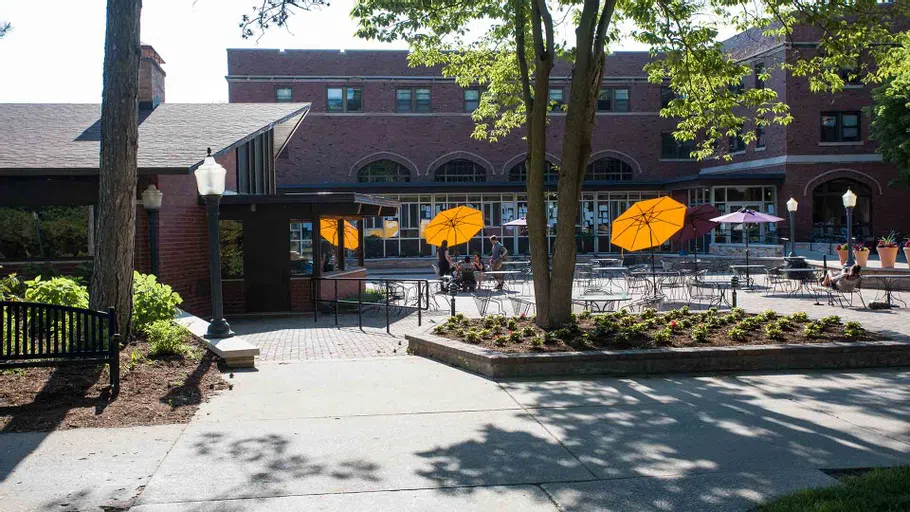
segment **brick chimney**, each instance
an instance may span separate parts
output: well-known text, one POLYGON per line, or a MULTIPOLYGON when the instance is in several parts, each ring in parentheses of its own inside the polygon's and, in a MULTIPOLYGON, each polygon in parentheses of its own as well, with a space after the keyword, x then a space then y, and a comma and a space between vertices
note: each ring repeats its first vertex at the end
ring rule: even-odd
POLYGON ((158 106, 158 104, 165 102, 165 80, 166 74, 161 65, 165 63, 161 57, 152 46, 143 44, 141 47, 141 52, 139 72, 139 87, 138 100, 140 110, 151 110, 158 106))

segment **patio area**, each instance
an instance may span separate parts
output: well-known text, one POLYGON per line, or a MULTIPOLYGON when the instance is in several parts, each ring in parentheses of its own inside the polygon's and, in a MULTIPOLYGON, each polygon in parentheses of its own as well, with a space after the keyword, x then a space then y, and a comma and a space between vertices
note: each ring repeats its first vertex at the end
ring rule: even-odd
MULTIPOLYGON (((308 314, 240 318, 230 322, 238 336, 261 349, 260 361, 281 361, 376 358, 406 355, 407 345, 403 335, 430 330, 450 316, 450 296, 434 292, 429 310, 422 311, 422 323, 418 326, 418 316, 415 310, 393 305, 390 312, 390 333, 386 332, 385 309, 373 307, 363 315, 363 329, 359 327, 357 313, 339 314, 337 327, 333 313, 308 314)), ((772 309, 783 315, 804 311, 814 318, 838 314, 845 322, 858 321, 867 329, 880 332, 894 339, 910 339, 910 309, 902 307, 877 310, 863 308, 858 296, 853 307, 828 304, 824 297, 817 303, 812 295, 777 292, 771 295, 763 272, 752 290, 737 288, 737 305, 752 314, 772 309)), ((487 280, 480 285, 480 294, 491 301, 486 307, 486 314, 514 314, 510 300, 519 297, 533 302, 533 286, 527 281, 507 280, 504 291, 489 290, 493 280, 487 280)), ((480 317, 478 293, 460 292, 455 298, 456 312, 471 317, 480 317)), ((645 288, 634 288, 630 291, 625 281, 614 280, 616 286, 624 287, 610 293, 628 296, 618 305, 640 304, 639 300, 650 291, 645 288)), ((681 294, 660 305, 664 310, 689 304, 693 309, 708 308, 709 304, 694 304, 680 291, 681 294)), ((883 290, 861 289, 859 293, 866 305, 879 298, 883 290)), ((574 285, 579 294, 589 289, 590 281, 586 279, 575 279, 574 285)), ((714 274, 707 279, 728 283, 733 274, 714 274)), ((434 275, 428 274, 409 274, 408 279, 426 279, 433 283, 434 275)), ((722 302, 718 307, 722 310, 729 309, 730 305, 722 302)), ((575 307, 579 313, 584 307, 581 300, 575 307)))

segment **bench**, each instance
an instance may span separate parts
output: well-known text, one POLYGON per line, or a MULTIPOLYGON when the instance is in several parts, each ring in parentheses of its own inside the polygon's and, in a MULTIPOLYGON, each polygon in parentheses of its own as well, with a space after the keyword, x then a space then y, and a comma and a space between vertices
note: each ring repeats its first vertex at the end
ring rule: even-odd
POLYGON ((26 302, 0 301, 0 369, 42 366, 91 365, 108 364, 110 368, 110 381, 112 397, 119 393, 119 351, 120 337, 115 328, 115 311, 113 307, 106 312, 64 306, 26 302))

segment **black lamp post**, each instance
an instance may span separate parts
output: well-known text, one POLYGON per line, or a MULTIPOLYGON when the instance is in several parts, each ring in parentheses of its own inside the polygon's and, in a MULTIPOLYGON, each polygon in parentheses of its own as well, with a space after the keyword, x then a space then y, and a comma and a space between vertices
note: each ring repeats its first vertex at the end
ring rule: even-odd
POLYGON ((798 203, 795 199, 791 197, 786 204, 789 213, 790 245, 789 257, 795 257, 795 243, 796 239, 795 234, 795 214, 798 207, 798 203))
POLYGON ((209 147, 207 156, 201 166, 194 171, 198 191, 205 201, 207 210, 211 285, 212 319, 206 333, 206 338, 226 338, 234 335, 228 323, 224 318, 223 311, 221 267, 219 217, 219 203, 225 189, 225 182, 226 170, 215 161, 209 147))
POLYGON ((150 184, 145 191, 142 192, 142 202, 147 214, 148 220, 149 244, 151 273, 156 276, 159 276, 159 253, 158 230, 158 215, 162 202, 163 194, 154 184, 150 184))
POLYGON ((844 206, 846 210, 847 234, 847 247, 848 253, 845 268, 852 267, 855 263, 853 251, 852 220, 852 209, 856 206, 857 196, 848 188, 847 192, 842 197, 844 206))

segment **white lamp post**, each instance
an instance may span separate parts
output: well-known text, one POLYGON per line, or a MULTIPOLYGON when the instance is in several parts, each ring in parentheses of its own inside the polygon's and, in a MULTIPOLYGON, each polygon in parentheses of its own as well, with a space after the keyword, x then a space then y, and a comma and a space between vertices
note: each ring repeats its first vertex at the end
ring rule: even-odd
POLYGON ((855 263, 853 251, 852 222, 852 209, 856 206, 857 198, 856 194, 852 192, 852 190, 848 188, 847 192, 842 197, 844 206, 846 210, 847 230, 847 244, 848 254, 845 267, 852 267, 855 263))
POLYGON ((789 257, 795 257, 795 222, 794 218, 798 207, 798 203, 795 199, 791 197, 786 203, 787 209, 789 213, 790 235, 790 248, 789 257))
POLYGON ((163 194, 154 184, 150 184, 141 194, 142 202, 147 213, 149 234, 149 246, 151 270, 153 275, 159 276, 159 253, 158 230, 158 213, 162 204, 163 194))
POLYGON ((220 243, 219 212, 220 199, 225 190, 225 182, 226 170, 215 161, 211 154, 211 148, 208 148, 207 156, 202 164, 194 172, 199 194, 203 196, 206 204, 208 223, 209 251, 211 282, 212 318, 206 333, 206 338, 226 338, 234 335, 223 315, 220 243))

